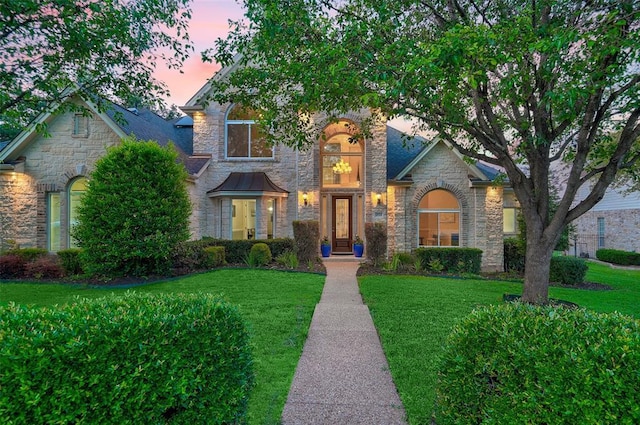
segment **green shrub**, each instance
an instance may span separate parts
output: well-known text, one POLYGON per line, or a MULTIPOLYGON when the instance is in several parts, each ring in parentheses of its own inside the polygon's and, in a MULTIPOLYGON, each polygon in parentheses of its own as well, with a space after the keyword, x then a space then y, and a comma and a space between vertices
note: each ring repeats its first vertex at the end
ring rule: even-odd
POLYGON ((366 253, 367 259, 375 265, 381 264, 384 260, 387 254, 387 231, 385 223, 376 222, 374 223, 369 222, 365 223, 366 253))
POLYGON ((415 260, 415 257, 409 252, 400 252, 393 255, 398 257, 398 261, 403 265, 410 265, 414 264, 415 260))
POLYGON ((230 240, 205 237, 199 242, 204 246, 221 246, 225 248, 225 258, 227 263, 234 264, 243 264, 248 257, 252 246, 256 243, 264 243, 268 245, 274 258, 285 252, 294 250, 294 243, 293 239, 287 238, 260 240, 230 240))
POLYGON ((436 264, 440 267, 442 267, 441 271, 448 273, 467 273, 478 274, 481 269, 482 250, 475 248, 444 248, 446 247, 430 248, 423 247, 415 249, 414 254, 420 261, 421 268, 425 269, 431 266, 431 264, 436 264), (433 261, 438 259, 437 263, 433 261))
POLYGON ((318 221, 295 221, 292 223, 295 243, 295 251, 300 262, 307 263, 311 261, 315 262, 318 257, 320 249, 319 244, 320 237, 318 221))
POLYGON ((45 249, 41 248, 17 248, 11 250, 5 251, 5 255, 16 255, 22 258, 26 262, 30 262, 35 260, 40 257, 46 256, 49 252, 45 249))
POLYGON ((291 251, 286 251, 275 258, 278 265, 291 269, 297 269, 299 265, 299 260, 295 252, 291 251))
POLYGON ((586 263, 583 259, 566 256, 555 256, 551 258, 550 267, 550 281, 570 285, 576 285, 583 282, 588 268, 586 263))
POLYGON ((211 246, 203 248, 203 249, 207 256, 206 264, 207 268, 213 268, 222 266, 226 263, 225 258, 225 248, 221 246, 211 246))
POLYGON ((172 267, 176 272, 181 274, 206 269, 208 259, 207 253, 203 250, 209 245, 201 241, 184 241, 177 244, 171 254, 171 261, 172 267))
POLYGON ((511 304, 487 307, 474 312, 455 327, 447 342, 439 376, 437 391, 436 419, 437 425, 458 424, 553 424, 640 423, 640 394, 637 390, 640 366, 640 321, 618 314, 598 314, 583 310, 511 304))
POLYGON ((508 238, 504 240, 504 267, 505 271, 509 272, 524 273, 525 267, 525 241, 519 238, 508 238))
POLYGON ((164 423, 187 424, 227 424, 244 422, 249 394, 254 382, 248 336, 245 324, 236 309, 218 298, 208 294, 152 295, 128 293, 124 296, 80 301, 76 304, 53 309, 32 309, 14 304, 0 308, 0 366, 0 415, 6 424, 157 424, 164 423))
POLYGON ((253 267, 259 267, 264 266, 268 264, 272 261, 272 254, 268 245, 264 243, 255 243, 252 247, 249 254, 247 263, 253 267))
POLYGON ((620 265, 640 265, 640 253, 611 249, 600 249, 596 251, 596 258, 602 261, 620 265))
POLYGON ((57 252, 63 272, 65 276, 78 275, 83 273, 82 264, 80 258, 80 254, 81 250, 76 248, 62 250, 57 252))
POLYGON ((122 144, 108 149, 108 153, 97 161, 86 192, 83 196, 78 211, 78 223, 71 232, 83 250, 81 254, 84 270, 90 274, 110 277, 123 276, 145 276, 168 273, 172 267, 171 257, 177 244, 189 239, 189 219, 191 208, 186 186, 187 173, 183 165, 177 161, 178 155, 171 145, 165 148, 152 141, 144 142, 126 138, 122 144))

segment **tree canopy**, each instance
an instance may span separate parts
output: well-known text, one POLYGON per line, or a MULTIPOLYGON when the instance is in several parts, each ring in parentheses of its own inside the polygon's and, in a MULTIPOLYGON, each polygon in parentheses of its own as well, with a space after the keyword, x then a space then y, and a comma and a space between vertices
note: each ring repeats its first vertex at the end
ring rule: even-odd
POLYGON ((72 103, 64 103, 71 90, 79 89, 78 94, 97 103, 102 99, 118 102, 133 94, 148 100, 158 100, 158 95, 167 94, 164 84, 154 79, 152 75, 158 63, 165 63, 170 67, 178 69, 192 49, 186 32, 190 15, 189 0, 3 0, 0 5, 0 121, 6 126, 20 128, 41 112, 55 104, 65 108, 75 107, 72 103))
POLYGON ((265 111, 261 119, 274 140, 301 147, 317 141, 317 132, 307 117, 319 110, 336 116, 365 106, 385 117, 403 116, 417 119, 417 130, 432 129, 468 157, 501 167, 520 202, 527 229, 527 261, 523 299, 532 302, 547 302, 549 262, 562 228, 594 206, 621 170, 638 170, 640 124, 640 4, 634 0, 477 0, 337 0, 245 0, 246 20, 237 23, 227 38, 218 40, 214 57, 224 65, 239 64, 223 78, 213 78, 210 100, 240 102, 265 111), (558 163, 568 170, 555 214, 550 214, 551 170, 558 163), (579 200, 575 197, 582 186, 588 187, 588 197, 579 200))

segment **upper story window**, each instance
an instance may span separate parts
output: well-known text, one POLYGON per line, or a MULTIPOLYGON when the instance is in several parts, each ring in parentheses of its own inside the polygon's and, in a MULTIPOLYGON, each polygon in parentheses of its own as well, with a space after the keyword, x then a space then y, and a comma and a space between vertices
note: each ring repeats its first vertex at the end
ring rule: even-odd
POLYGON ((73 124, 72 135, 76 137, 88 137, 89 131, 89 117, 86 116, 80 113, 74 114, 73 124))
POLYGON ((268 145, 260 130, 256 122, 257 115, 256 111, 237 105, 233 105, 227 113, 225 122, 226 134, 226 158, 245 158, 256 159, 273 158, 273 147, 268 145))
POLYGON ((363 145, 361 140, 357 141, 353 140, 354 126, 346 121, 341 121, 327 127, 324 132, 324 136, 325 140, 321 143, 321 165, 322 185, 325 188, 338 187, 359 187, 364 176, 363 163, 363 145))

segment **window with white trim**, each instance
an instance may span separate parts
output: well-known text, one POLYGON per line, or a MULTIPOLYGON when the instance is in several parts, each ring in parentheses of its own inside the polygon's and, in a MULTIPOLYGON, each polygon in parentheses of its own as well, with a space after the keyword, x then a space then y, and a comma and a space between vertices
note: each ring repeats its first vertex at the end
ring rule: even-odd
POLYGON ((605 218, 603 217, 598 217, 597 220, 597 224, 598 244, 598 248, 604 248, 605 246, 605 218))
POLYGON ((61 197, 59 192, 49 192, 47 195, 47 249, 51 252, 58 252, 61 248, 61 231, 60 227, 61 221, 61 197))
POLYGON ((268 145, 256 121, 257 113, 253 110, 237 105, 233 105, 228 112, 225 120, 226 138, 225 137, 226 158, 263 159, 273 158, 273 147, 268 145))
MULTIPOLYGON (((69 218, 68 227, 70 232, 78 222, 78 209, 81 203, 81 200, 87 188, 87 178, 81 177, 73 181, 69 188, 69 194, 68 203, 69 207, 68 218, 69 218)), ((73 237, 69 235, 69 248, 78 248, 77 241, 73 237)))
POLYGON ((424 195, 419 204, 418 211, 418 242, 419 246, 460 246, 460 206, 458 201, 454 194, 444 189, 437 189, 431 191, 424 195))
POLYGON ((513 207, 504 207, 503 210, 503 234, 514 234, 518 233, 518 227, 517 218, 518 216, 517 209, 513 207))

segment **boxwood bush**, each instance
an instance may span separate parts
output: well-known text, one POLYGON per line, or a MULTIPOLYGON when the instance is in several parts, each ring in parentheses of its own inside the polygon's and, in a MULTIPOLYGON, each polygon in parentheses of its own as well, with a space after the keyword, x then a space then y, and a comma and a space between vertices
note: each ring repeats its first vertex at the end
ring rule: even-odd
POLYGON ((599 314, 584 310, 543 307, 512 303, 506 305, 486 307, 475 311, 455 327, 448 339, 441 366, 437 391, 436 420, 438 425, 482 423, 487 424, 594 424, 598 423, 623 424, 640 424, 640 393, 638 389, 640 365, 640 321, 618 314, 599 314))
POLYGON ((83 273, 80 257, 81 250, 76 248, 71 248, 69 249, 61 250, 57 252, 57 254, 60 260, 60 263, 66 276, 73 275, 77 275, 83 273))
POLYGON ((144 295, 128 293, 123 296, 88 301, 83 299, 72 305, 53 309, 33 309, 13 304, 0 308, 0 415, 4 424, 63 424, 80 423, 103 424, 221 424, 242 423, 245 419, 248 396, 254 382, 248 336, 245 323, 236 309, 218 298, 207 294, 175 295, 144 295))
POLYGON ((582 283, 584 280, 588 267, 585 261, 580 258, 565 256, 556 256, 551 258, 550 267, 550 281, 570 285, 576 285, 582 283))
POLYGON ((478 274, 481 269, 482 250, 475 248, 445 248, 441 247, 435 248, 427 248, 424 247, 415 249, 414 254, 420 261, 422 269, 429 269, 429 265, 437 261, 442 267, 442 271, 448 273, 471 273, 478 274))
POLYGON ((229 240, 206 237, 198 242, 204 246, 222 246, 225 250, 225 257, 227 262, 233 264, 244 264, 245 260, 249 256, 252 246, 257 243, 264 243, 268 245, 273 256, 276 257, 287 251, 294 251, 294 241, 289 238, 285 238, 261 240, 229 240))
POLYGON ((630 252, 621 250, 609 249, 600 249, 596 251, 596 258, 602 261, 620 265, 640 265, 640 253, 634 252, 630 252))

